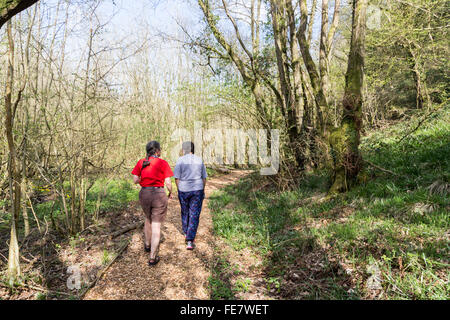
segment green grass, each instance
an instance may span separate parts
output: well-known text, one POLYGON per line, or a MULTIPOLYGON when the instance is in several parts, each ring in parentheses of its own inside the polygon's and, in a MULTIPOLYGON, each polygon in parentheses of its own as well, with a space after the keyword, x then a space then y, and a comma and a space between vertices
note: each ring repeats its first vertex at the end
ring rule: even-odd
POLYGON ((230 280, 231 275, 235 272, 232 266, 225 257, 221 256, 217 258, 217 263, 212 267, 211 274, 208 280, 209 282, 209 289, 211 293, 211 299, 216 300, 228 300, 235 299, 235 292, 232 287, 230 280))
POLYGON ((212 168, 206 167, 206 171, 208 176, 208 178, 210 178, 214 177, 218 175, 218 172, 212 168))
POLYGON ((449 212, 450 204, 448 194, 434 192, 428 188, 434 183, 444 186, 450 182, 450 116, 447 108, 436 113, 416 131, 399 143, 397 142, 419 122, 421 115, 368 135, 362 139, 361 150, 365 159, 396 174, 389 174, 368 166, 362 174, 365 181, 348 192, 331 200, 320 202, 312 197, 327 191, 330 182, 324 173, 308 174, 296 190, 284 192, 270 191, 251 191, 263 182, 263 178, 255 174, 214 194, 209 203, 213 213, 214 232, 236 250, 249 247, 262 257, 267 284, 273 287, 273 279, 281 278, 279 297, 321 299, 351 299, 370 298, 393 299, 449 299, 450 217, 449 212), (368 289, 366 285, 370 275, 367 267, 380 269, 382 293, 368 289), (289 273, 303 269, 311 280, 301 278, 296 280, 296 288, 293 293, 283 295, 283 288, 288 285, 289 273))
POLYGON ((110 252, 108 250, 104 249, 103 252, 102 261, 102 265, 106 265, 110 262, 112 258, 110 252))
POLYGON ((100 211, 104 212, 109 211, 121 209, 126 206, 129 202, 138 200, 139 189, 135 188, 131 180, 132 179, 115 179, 109 182, 105 179, 101 179, 96 181, 89 193, 87 197, 87 201, 86 208, 88 212, 93 212, 96 207, 97 200, 98 194, 102 192, 105 185, 106 185, 106 196, 102 200, 100 207, 100 211))

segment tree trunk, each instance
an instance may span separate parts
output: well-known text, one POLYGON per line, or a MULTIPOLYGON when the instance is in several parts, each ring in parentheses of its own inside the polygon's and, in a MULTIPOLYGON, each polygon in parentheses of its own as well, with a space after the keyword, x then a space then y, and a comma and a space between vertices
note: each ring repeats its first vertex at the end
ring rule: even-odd
POLYGON ((12 93, 14 69, 14 43, 12 38, 11 23, 12 22, 8 21, 7 32, 9 47, 9 56, 7 73, 5 99, 5 130, 9 153, 9 168, 8 172, 9 176, 9 183, 11 207, 11 227, 9 253, 8 266, 8 276, 11 287, 21 275, 19 260, 19 250, 17 236, 17 223, 20 211, 21 188, 20 181, 20 172, 17 167, 16 162, 16 152, 13 133, 14 121, 14 113, 12 99, 12 93))
POLYGON ((329 70, 328 63, 328 57, 327 53, 328 51, 327 47, 328 43, 327 44, 328 22, 328 0, 322 0, 322 22, 320 40, 319 63, 320 79, 320 83, 324 94, 327 98, 329 84, 328 75, 329 70))
POLYGON ((271 9, 273 31, 274 35, 275 49, 277 61, 278 73, 282 95, 282 104, 280 107, 284 118, 288 136, 288 144, 294 155, 298 170, 303 170, 305 166, 305 153, 300 142, 301 123, 300 126, 297 119, 298 110, 300 107, 301 88, 300 69, 300 56, 297 44, 294 10, 289 0, 284 5, 282 1, 272 0, 270 5, 271 9), (290 55, 288 55, 288 44, 289 42, 290 55), (292 69, 292 76, 290 70, 290 69, 292 69))
POLYGON ((411 70, 415 85, 416 97, 416 109, 422 109, 425 103, 428 107, 428 96, 425 81, 423 81, 422 76, 421 69, 413 50, 410 46, 407 49, 410 58, 410 62, 411 70))
POLYGON ((318 108, 317 112, 319 128, 319 132, 324 136, 329 130, 329 120, 327 116, 328 108, 328 102, 322 87, 319 74, 316 69, 316 65, 310 52, 310 48, 305 34, 307 27, 308 13, 306 0, 300 0, 300 10, 301 14, 300 25, 297 34, 298 45, 299 45, 305 66, 311 81, 311 86, 314 92, 314 98, 318 108))
MULTIPOLYGON (((23 202, 22 214, 24 222, 24 236, 26 237, 29 235, 30 231, 29 220, 27 208, 27 192, 26 165, 25 154, 23 155, 22 164, 22 182, 23 202)), ((24 151, 26 147, 26 141, 25 139, 24 146, 24 151)))
POLYGON ((413 71, 412 71, 415 84, 416 96, 416 107, 417 109, 421 109, 423 108, 424 100, 422 92, 422 84, 420 73, 417 69, 418 68, 414 68, 413 71))
POLYGON ((359 151, 360 137, 360 131, 362 119, 362 102, 364 67, 365 23, 367 0, 353 0, 352 34, 345 88, 343 100, 343 119, 340 127, 332 131, 329 139, 334 163, 334 180, 328 194, 334 194, 348 190, 356 181, 356 177, 361 167, 361 156, 359 151))

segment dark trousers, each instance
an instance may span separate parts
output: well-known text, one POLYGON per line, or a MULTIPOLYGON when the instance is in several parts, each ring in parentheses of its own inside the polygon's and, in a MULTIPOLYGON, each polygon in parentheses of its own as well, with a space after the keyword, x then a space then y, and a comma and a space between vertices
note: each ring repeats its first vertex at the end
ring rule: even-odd
POLYGON ((199 221, 200 214, 203 200, 205 196, 203 190, 196 191, 192 191, 186 192, 178 191, 178 197, 180 202, 181 210, 181 215, 183 232, 185 233, 187 241, 194 241, 197 232, 199 221))

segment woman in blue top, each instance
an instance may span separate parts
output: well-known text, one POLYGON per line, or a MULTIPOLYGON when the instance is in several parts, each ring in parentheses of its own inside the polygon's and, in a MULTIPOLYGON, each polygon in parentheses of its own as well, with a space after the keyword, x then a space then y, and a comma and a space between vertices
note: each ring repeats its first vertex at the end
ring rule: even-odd
POLYGON ((193 250, 195 246, 194 242, 198 227, 200 214, 203 200, 205 196, 204 190, 205 188, 207 175, 205 166, 201 158, 195 155, 194 154, 194 144, 189 141, 182 144, 182 150, 184 155, 178 159, 174 169, 174 174, 175 180, 178 190, 178 197, 180 202, 181 210, 182 227, 188 250, 193 250))

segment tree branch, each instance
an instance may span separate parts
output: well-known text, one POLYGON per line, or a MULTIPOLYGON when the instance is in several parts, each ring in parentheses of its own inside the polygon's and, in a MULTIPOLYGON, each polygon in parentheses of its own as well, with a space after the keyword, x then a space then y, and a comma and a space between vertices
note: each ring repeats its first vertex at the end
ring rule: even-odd
POLYGON ((39 0, 0 0, 0 28, 10 19, 15 15, 22 11, 26 9, 38 1, 39 0))

